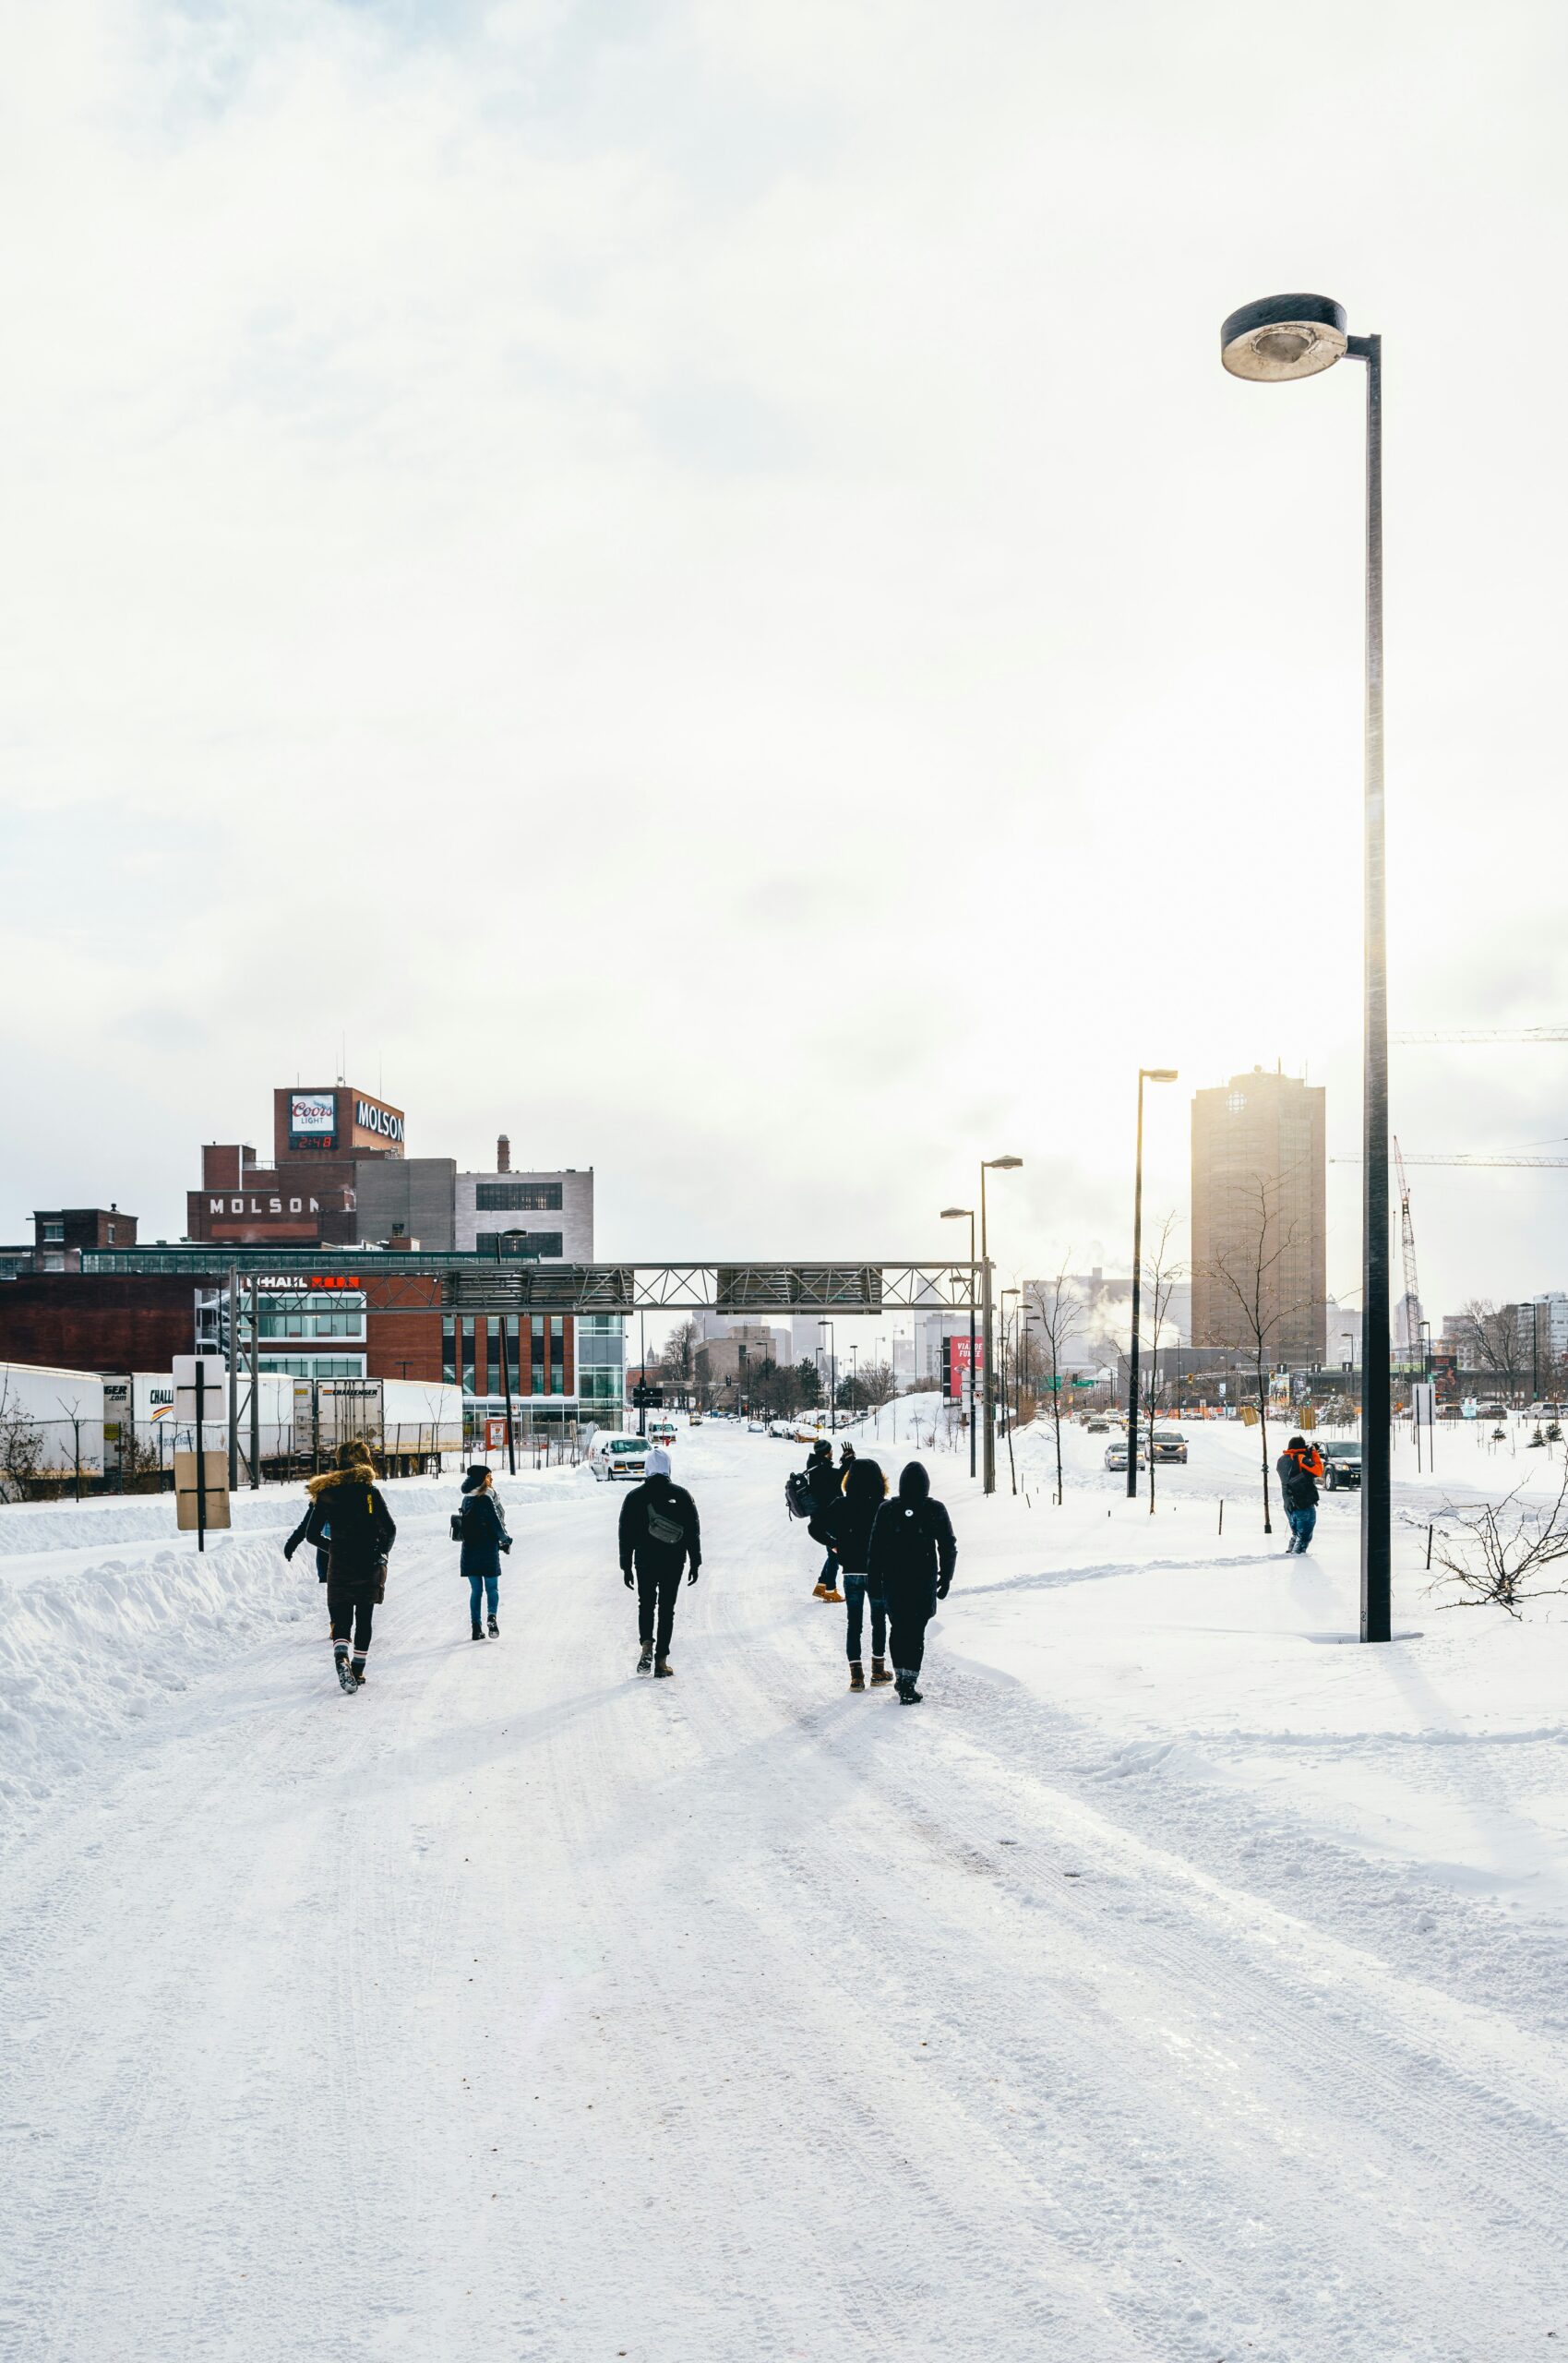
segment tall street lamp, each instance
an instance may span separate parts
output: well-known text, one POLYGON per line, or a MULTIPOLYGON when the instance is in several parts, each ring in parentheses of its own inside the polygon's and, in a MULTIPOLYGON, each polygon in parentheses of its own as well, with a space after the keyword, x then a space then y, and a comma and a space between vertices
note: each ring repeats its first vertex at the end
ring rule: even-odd
POLYGON ((837 1376, 836 1353, 836 1326, 832 1319, 820 1318, 818 1325, 820 1330, 826 1328, 829 1334, 828 1354, 829 1358, 828 1404, 830 1414, 830 1430, 836 1430, 836 1397, 837 1376))
POLYGON ((980 1162, 980 1251, 982 1273, 984 1333, 982 1397, 984 1408, 983 1490, 987 1495, 996 1492, 995 1439, 992 1414, 993 1321, 992 1316, 991 1268, 987 1245, 986 1177, 987 1170, 1008 1170, 1021 1169, 1023 1160, 1015 1156, 1006 1156, 980 1162))
POLYGON ((1231 315, 1221 327, 1222 363, 1232 375, 1263 382, 1282 382, 1317 374, 1347 355, 1367 364, 1364 712, 1364 913, 1362 1469, 1360 1491, 1361 1640, 1369 1643, 1391 1638, 1390 1233, 1384 832, 1381 336, 1348 335, 1344 307, 1322 295, 1289 294, 1255 301, 1231 315))
POLYGON ((943 1219, 967 1219, 970 1226, 970 1240, 969 1385, 970 1474, 973 1481, 976 1472, 976 1433, 975 1375, 976 1336, 975 1298, 976 1220, 974 1210, 950 1207, 941 1211, 943 1219))
MULTIPOLYGON (((1140 1070, 1138 1081, 1135 1173, 1134 1234, 1132 1265, 1127 1478, 1127 1496, 1135 1500, 1137 1493, 1141 1302, 1141 1250, 1143 1112, 1143 1089, 1145 1082, 1174 1083, 1179 1079, 1176 1070, 1140 1070)), ((1156 1374, 1158 1340, 1156 1334, 1155 1344, 1156 1374)))

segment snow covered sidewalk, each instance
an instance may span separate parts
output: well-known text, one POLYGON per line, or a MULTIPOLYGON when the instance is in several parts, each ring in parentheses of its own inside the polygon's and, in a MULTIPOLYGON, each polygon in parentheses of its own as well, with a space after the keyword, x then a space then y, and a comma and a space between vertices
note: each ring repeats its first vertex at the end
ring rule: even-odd
MULTIPOLYGON (((0 2188, 0 2355, 102 2363, 145 2353, 244 2363, 408 2356, 442 2363, 733 2363, 733 2358, 1068 2358, 1070 2363, 1496 2363, 1567 2336, 1568 2046, 1553 1806, 1528 1808, 1541 1873, 1528 1914, 1515 1801, 1485 1841, 1467 1735, 1562 1763, 1555 1715, 1540 1715, 1559 1627, 1432 1614, 1401 1588, 1397 1623, 1424 1634, 1384 1653, 1346 1648, 1349 1515, 1315 1565, 1266 1557, 1245 1529, 1216 1550, 1203 1468, 1155 1518, 1127 1512, 1084 1462, 1066 1509, 974 1500, 956 1457, 936 1457, 962 1551, 918 1709, 844 1690, 843 1613, 810 1601, 810 1554, 782 1517, 784 1446, 711 1428, 676 1447, 702 1506, 708 1560, 678 1608, 673 1684, 635 1682, 633 1611, 614 1566, 618 1493, 586 1480, 515 1488, 499 1644, 475 1645, 441 1520, 409 1521, 361 1697, 336 1692, 312 1570, 263 1567, 259 1536, 225 1544, 237 1608, 182 1657, 180 1568, 162 1570, 181 1683, 86 1731, 79 1771, 18 1794, 0 1944, 5 2117, 17 2166, 0 2188), (1375 1829, 1345 1802, 1390 1757, 1407 1763, 1408 1817, 1375 1829), (1452 1866, 1515 1843, 1503 1901, 1452 1866)), ((21 1560, 4 1613, 35 1613, 36 1562, 21 1560)), ((150 1607, 134 1646, 160 1662, 150 1607)), ((49 1685, 12 1709, 47 1718, 49 1685)))

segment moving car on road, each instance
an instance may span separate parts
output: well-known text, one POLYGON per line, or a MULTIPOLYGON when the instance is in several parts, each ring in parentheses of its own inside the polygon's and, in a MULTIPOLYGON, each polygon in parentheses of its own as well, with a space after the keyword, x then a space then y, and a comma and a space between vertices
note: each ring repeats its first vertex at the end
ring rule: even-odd
POLYGON ((1152 1441, 1153 1458, 1159 1463, 1169 1462, 1185 1465, 1189 1457, 1187 1439, 1179 1429, 1155 1427, 1152 1441))
MULTIPOLYGON (((1107 1470, 1119 1470, 1125 1472, 1128 1467, 1128 1444, 1124 1437, 1114 1440, 1107 1448, 1103 1464, 1107 1470)), ((1145 1457, 1140 1442, 1137 1453, 1137 1465, 1140 1469, 1145 1466, 1145 1457)))

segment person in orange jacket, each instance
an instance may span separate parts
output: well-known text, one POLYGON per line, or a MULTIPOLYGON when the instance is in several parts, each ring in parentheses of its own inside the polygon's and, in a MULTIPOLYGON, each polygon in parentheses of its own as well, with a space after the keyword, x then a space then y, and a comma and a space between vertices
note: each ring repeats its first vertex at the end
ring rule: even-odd
POLYGON ((1284 1505, 1292 1534, 1288 1553, 1304 1553, 1308 1550, 1315 1526, 1319 1481, 1324 1475, 1322 1455, 1300 1435, 1293 1435, 1276 1465, 1284 1505))

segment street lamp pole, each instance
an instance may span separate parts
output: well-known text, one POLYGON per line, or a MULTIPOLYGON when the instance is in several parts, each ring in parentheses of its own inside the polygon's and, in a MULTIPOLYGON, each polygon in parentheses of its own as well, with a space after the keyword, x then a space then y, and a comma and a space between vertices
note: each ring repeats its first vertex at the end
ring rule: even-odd
POLYGON ((987 1496, 996 1491, 995 1435, 992 1414, 994 1340, 991 1271, 987 1240, 986 1175, 989 1170, 1017 1170, 1023 1162, 1017 1156, 1006 1156, 980 1162, 981 1233, 980 1249, 982 1274, 984 1336, 984 1366, 982 1396, 984 1409, 983 1491, 987 1496))
POLYGON ((828 1403, 831 1430, 836 1429, 836 1325, 831 1318, 820 1318, 818 1325, 820 1330, 826 1328, 829 1334, 828 1361, 828 1403))
POLYGON ((1381 336, 1348 335, 1344 307, 1323 296, 1295 294, 1258 300, 1229 317, 1222 328, 1222 362, 1232 375, 1267 383, 1315 375, 1347 356, 1367 364, 1365 487, 1364 813, 1363 1295, 1360 1536, 1362 1642, 1386 1641, 1391 1637, 1390 1229, 1385 857, 1381 336))
POLYGON ((969 1342, 969 1415, 970 1474, 972 1481, 976 1473, 976 1410, 975 1384, 976 1336, 975 1293, 976 1240, 976 1219, 974 1210, 952 1207, 942 1210, 942 1219, 967 1219, 970 1225, 969 1342))
MULTIPOLYGON (((1141 1303, 1141 1246, 1143 1119, 1143 1088, 1145 1081, 1174 1082, 1179 1078, 1175 1070, 1140 1070, 1138 1079, 1135 1171, 1134 1229, 1131 1289, 1129 1405, 1127 1437, 1127 1497, 1134 1500, 1137 1495, 1141 1303)), ((1155 1342, 1157 1373, 1157 1334, 1155 1342)))

